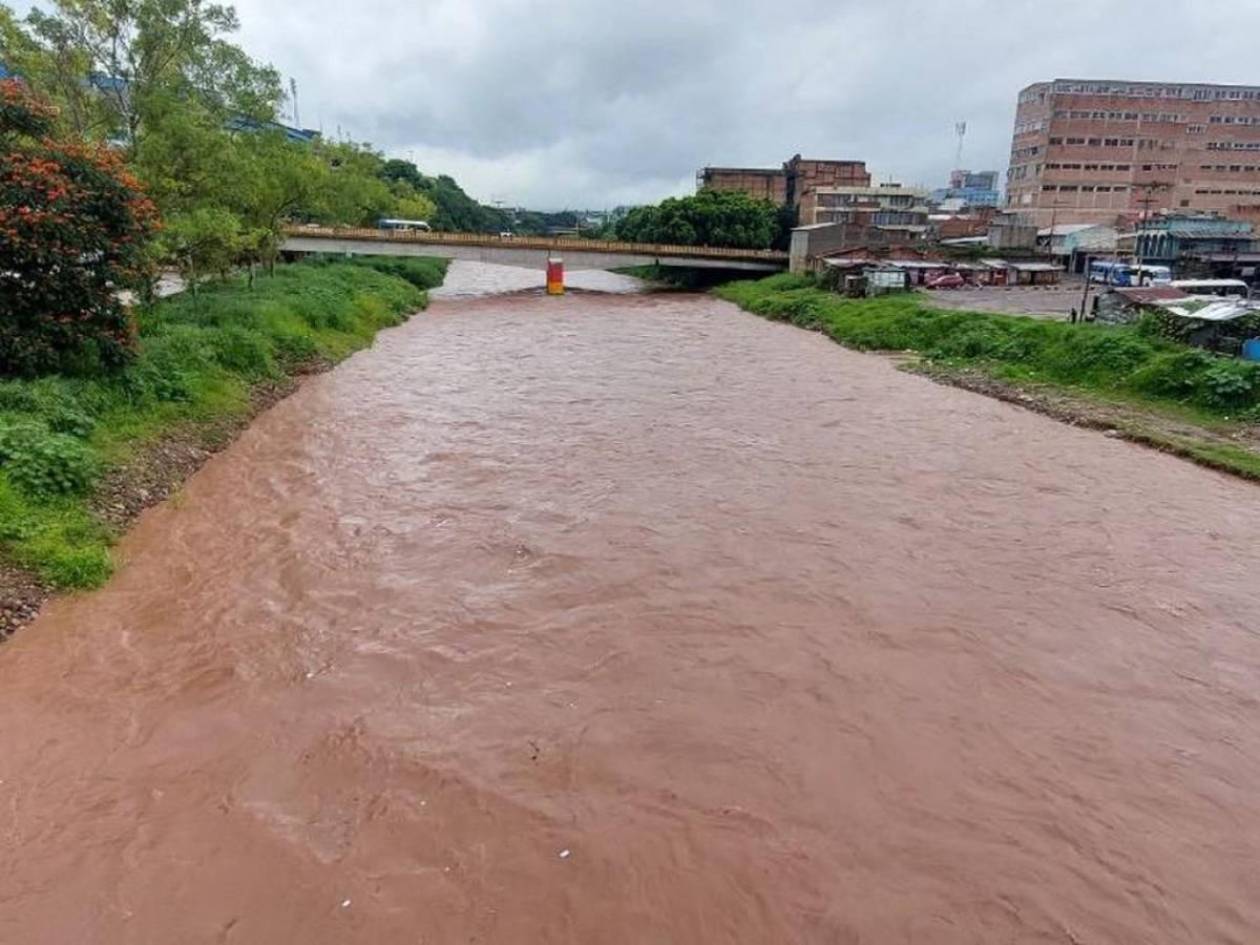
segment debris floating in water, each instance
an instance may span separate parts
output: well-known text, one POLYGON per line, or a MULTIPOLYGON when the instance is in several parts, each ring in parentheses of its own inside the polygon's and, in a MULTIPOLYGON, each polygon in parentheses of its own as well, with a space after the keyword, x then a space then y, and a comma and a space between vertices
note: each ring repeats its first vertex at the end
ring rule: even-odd
POLYGON ((571 853, 570 849, 565 849, 559 852, 559 857, 562 859, 566 859, 570 857, 571 853))

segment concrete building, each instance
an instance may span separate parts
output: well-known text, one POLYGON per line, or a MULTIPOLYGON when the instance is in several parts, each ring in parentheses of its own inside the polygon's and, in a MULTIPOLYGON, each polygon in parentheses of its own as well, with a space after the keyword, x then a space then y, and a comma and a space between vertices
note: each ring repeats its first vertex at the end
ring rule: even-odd
POLYGON ((1227 262, 1232 258, 1251 255, 1256 248, 1256 237, 1251 223, 1231 220, 1211 215, 1167 214, 1147 220, 1137 232, 1121 239, 1122 246, 1132 247, 1133 255, 1144 262, 1172 266, 1175 274, 1181 275, 1196 268, 1189 263, 1217 261, 1227 262))
POLYGON ((863 161, 803 159, 798 153, 777 169, 716 167, 706 167, 697 172, 697 189, 744 192, 755 198, 769 200, 775 204, 797 206, 802 222, 812 215, 815 192, 820 188, 852 186, 866 187, 870 185, 871 179, 863 161))
POLYGON ((930 195, 932 203, 938 207, 945 206, 951 212, 973 208, 997 207, 1002 199, 997 186, 998 171, 973 172, 965 169, 958 169, 951 172, 948 187, 935 190, 930 195))
POLYGON ((897 234, 898 238, 909 241, 926 238, 930 231, 929 212, 926 204, 927 194, 925 190, 894 183, 887 183, 876 186, 817 187, 798 205, 799 221, 802 225, 821 223, 844 223, 859 224, 897 234))
POLYGON ((1087 259, 1092 256, 1114 256, 1117 250, 1118 232, 1113 226, 1100 223, 1095 224, 1085 223, 1071 224, 1057 223, 1052 229, 1048 227, 1039 231, 1037 237, 1038 248, 1053 257, 1071 272, 1079 273, 1084 271, 1087 259))
POLYGON ((1061 223, 1133 221, 1160 210, 1226 211, 1260 205, 1260 87, 1200 84, 1058 79, 1032 84, 1019 93, 1007 181, 1006 209, 1029 215, 1040 228, 1061 223))

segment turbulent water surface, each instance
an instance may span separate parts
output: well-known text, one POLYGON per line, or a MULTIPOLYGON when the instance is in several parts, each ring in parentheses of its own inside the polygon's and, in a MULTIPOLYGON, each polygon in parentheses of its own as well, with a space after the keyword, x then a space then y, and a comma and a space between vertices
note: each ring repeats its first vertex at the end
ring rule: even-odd
MULTIPOLYGON (((458 264, 432 308, 274 408, 123 540, 119 573, 103 591, 59 600, 0 652, 0 943, 371 943, 870 943, 1253 943, 1260 940, 1260 495, 1253 486, 921 378, 701 295, 486 292, 537 285, 541 277, 458 264)), ((624 291, 632 282, 599 276, 589 286, 624 291)))

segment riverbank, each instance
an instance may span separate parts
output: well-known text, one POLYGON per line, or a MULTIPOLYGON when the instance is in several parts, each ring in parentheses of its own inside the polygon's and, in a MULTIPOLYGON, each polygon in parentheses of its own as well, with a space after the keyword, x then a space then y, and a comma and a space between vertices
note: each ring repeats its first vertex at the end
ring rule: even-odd
POLYGON ((380 259, 349 262, 317 260, 281 267, 250 289, 243 278, 201 287, 197 298, 187 293, 139 311, 139 355, 123 372, 106 377, 61 377, 0 381, 0 638, 29 621, 47 596, 58 590, 98 586, 111 574, 110 545, 143 509, 167 497, 213 453, 228 444, 258 413, 292 391, 301 375, 325 369, 370 343, 380 329, 396 325, 427 304, 426 290, 441 284, 447 263, 433 259, 380 259))
POLYGON ((1260 480, 1260 366, 1216 356, 1163 338, 1142 327, 1075 325, 999 314, 940 310, 911 295, 854 301, 817 288, 806 278, 781 274, 764 280, 730 283, 714 290, 716 295, 756 314, 824 333, 837 342, 861 350, 911 353, 902 366, 938 381, 1006 400, 1076 425, 1089 427, 1249 479, 1260 480))

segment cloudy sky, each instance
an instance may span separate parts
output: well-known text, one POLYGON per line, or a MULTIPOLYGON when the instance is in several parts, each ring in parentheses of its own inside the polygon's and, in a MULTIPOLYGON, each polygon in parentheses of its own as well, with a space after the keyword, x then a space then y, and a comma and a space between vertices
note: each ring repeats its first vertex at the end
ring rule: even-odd
POLYGON ((391 155, 413 158, 426 172, 450 172, 477 198, 546 209, 607 207, 692 192, 696 169, 706 164, 776 166, 796 152, 815 157, 864 159, 877 179, 939 186, 955 161, 955 121, 968 122, 963 164, 976 169, 1005 168, 1016 93, 1030 82, 1061 76, 1260 84, 1260 60, 1253 48, 1260 31, 1260 1, 1248 0, 747 0, 237 0, 243 47, 298 82, 302 124, 370 142, 391 155))

